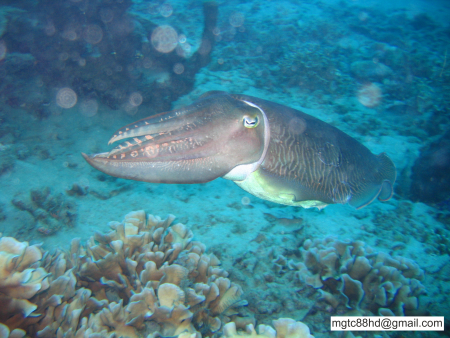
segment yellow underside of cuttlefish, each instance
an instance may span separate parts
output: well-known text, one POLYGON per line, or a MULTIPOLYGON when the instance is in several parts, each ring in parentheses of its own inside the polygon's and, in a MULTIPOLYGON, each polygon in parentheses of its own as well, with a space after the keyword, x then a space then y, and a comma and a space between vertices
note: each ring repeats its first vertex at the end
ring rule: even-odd
POLYGON ((305 208, 312 208, 316 207, 320 210, 329 204, 316 200, 308 200, 300 201, 296 200, 296 192, 288 187, 279 188, 279 186, 275 186, 270 182, 266 178, 261 172, 262 171, 258 170, 248 175, 246 179, 242 181, 234 181, 238 186, 256 197, 276 203, 285 205, 302 207, 305 208))

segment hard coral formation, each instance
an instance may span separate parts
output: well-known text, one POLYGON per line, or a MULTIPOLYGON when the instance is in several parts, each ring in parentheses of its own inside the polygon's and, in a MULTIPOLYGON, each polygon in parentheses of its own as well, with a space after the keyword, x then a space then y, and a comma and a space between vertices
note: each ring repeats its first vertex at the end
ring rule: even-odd
POLYGON ((424 273, 414 261, 400 256, 394 256, 381 252, 375 252, 362 241, 341 241, 334 238, 324 238, 326 239, 306 240, 301 249, 302 260, 298 263, 292 260, 288 262, 288 267, 296 271, 296 275, 299 280, 316 289, 320 289, 321 298, 335 308, 343 304, 347 309, 362 313, 368 312, 378 315, 414 315, 419 308, 419 297, 426 290, 420 282, 424 277, 424 273))
POLYGON ((255 330, 253 325, 249 324, 246 328, 245 332, 237 332, 235 323, 231 322, 225 325, 223 331, 224 338, 236 338, 240 337, 265 338, 315 338, 310 333, 308 326, 301 322, 296 322, 295 320, 288 318, 281 318, 272 322, 275 327, 275 330, 271 327, 267 325, 258 325, 258 334, 255 330))
POLYGON ((127 214, 123 222, 110 222, 111 231, 107 234, 96 233, 87 243, 86 247, 82 246, 79 239, 74 239, 68 252, 59 251, 42 253, 38 246, 30 246, 7 237, 0 238, 0 259, 3 267, 0 273, 0 292, 4 306, 0 310, 1 331, 18 338, 22 332, 39 338, 66 337, 133 337, 176 336, 181 335, 193 338, 211 334, 221 329, 223 324, 239 314, 239 308, 247 303, 240 299, 243 289, 229 280, 227 272, 219 267, 220 261, 212 254, 205 254, 205 246, 201 243, 192 241, 193 233, 183 224, 172 224, 175 217, 171 215, 164 220, 138 211, 127 214))
POLYGON ((18 329, 14 330, 11 332, 7 326, 2 324, 0 324, 0 337, 5 338, 20 338, 25 337, 26 334, 25 331, 18 329))
POLYGON ((38 306, 29 300, 37 294, 45 290, 49 287, 48 280, 48 272, 43 268, 38 265, 43 255, 37 245, 29 246, 26 242, 22 243, 10 237, 4 237, 0 239, 0 302, 2 305, 0 308, 0 321, 8 323, 8 321, 16 315, 26 317, 31 316, 38 306))

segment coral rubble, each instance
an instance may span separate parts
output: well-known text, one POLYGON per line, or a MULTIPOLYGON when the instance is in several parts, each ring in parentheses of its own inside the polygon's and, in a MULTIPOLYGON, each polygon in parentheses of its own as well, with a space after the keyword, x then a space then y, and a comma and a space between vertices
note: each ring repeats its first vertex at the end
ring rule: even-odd
POLYGON ((21 195, 15 196, 11 202, 16 207, 21 210, 26 211, 35 219, 37 231, 43 235, 51 235, 60 229, 65 226, 72 227, 75 225, 77 207, 75 203, 69 200, 62 194, 52 194, 50 188, 46 187, 45 188, 32 190, 31 189, 29 199, 21 195))

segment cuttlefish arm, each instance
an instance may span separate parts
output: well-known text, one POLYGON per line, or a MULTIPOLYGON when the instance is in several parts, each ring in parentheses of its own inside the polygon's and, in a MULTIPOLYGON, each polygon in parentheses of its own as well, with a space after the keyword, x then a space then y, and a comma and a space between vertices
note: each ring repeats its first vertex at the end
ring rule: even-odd
POLYGON ((119 141, 124 141, 109 152, 89 155, 83 154, 87 162, 95 168, 111 176, 141 181, 159 183, 204 183, 231 173, 238 178, 244 178, 261 163, 268 144, 265 128, 265 117, 259 109, 229 96, 218 93, 210 93, 190 106, 143 119, 119 129, 110 140, 109 144, 119 141))

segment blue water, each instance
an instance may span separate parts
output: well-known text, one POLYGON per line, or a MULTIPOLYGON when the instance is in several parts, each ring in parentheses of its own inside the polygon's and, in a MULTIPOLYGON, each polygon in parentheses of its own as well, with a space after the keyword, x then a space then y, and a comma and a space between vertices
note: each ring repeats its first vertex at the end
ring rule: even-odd
MULTIPOLYGON (((306 324, 314 337, 344 337, 343 332, 330 331, 329 316, 344 315, 446 316, 446 331, 396 332, 354 332, 354 336, 431 337, 448 335, 450 312, 450 208, 450 143, 449 139, 450 69, 450 4, 445 1, 233 1, 219 2, 99 0, 33 1, 2 1, 0 16, 0 234, 0 338, 15 329, 32 337, 72 337, 75 331, 82 337, 104 330, 102 336, 146 337, 157 332, 163 336, 177 336, 184 331, 199 336, 230 335, 224 324, 235 321, 239 332, 248 324, 277 326, 272 321, 286 317, 306 324), (359 210, 346 203, 352 196, 348 182, 341 182, 346 195, 325 208, 304 208, 274 203, 245 192, 231 181, 220 178, 200 184, 171 184, 138 182, 104 174, 88 165, 80 153, 100 153, 114 149, 107 142, 121 127, 153 115, 193 104, 205 93, 213 90, 256 97, 300 110, 338 128, 376 154, 385 153, 395 165, 397 174, 392 198, 385 202, 376 201, 359 210), (193 237, 173 236, 173 225, 162 232, 167 248, 155 239, 156 247, 132 245, 133 230, 120 238, 114 225, 135 209, 164 218, 171 213, 193 233, 193 237), (153 288, 158 310, 131 312, 131 296, 153 288), (163 262, 152 258, 160 270, 145 288, 143 258, 138 253, 165 251, 163 262), (216 302, 189 303, 189 288, 207 294, 205 287, 221 289, 216 302), (204 261, 213 262, 205 279, 198 277, 202 269, 186 259, 201 253, 192 240, 205 244, 204 261), (176 285, 186 298, 170 304, 158 296, 166 284, 176 285), (163 269, 163 265, 182 265, 190 272, 174 282, 163 269), (175 260, 167 253, 176 240, 183 248, 175 260), (67 253, 76 237, 84 247, 75 253, 67 253), (79 309, 79 317, 69 320, 67 314, 79 309), (185 321, 171 316, 178 311, 186 317, 185 321), (70 288, 57 287, 64 280, 70 288), (116 234, 101 238, 112 230, 116 234)), ((242 142, 233 154, 244 154, 251 142, 242 142)), ((221 120, 207 127, 226 130, 221 120)), ((298 131, 303 124, 295 121, 287 128, 298 131)))

